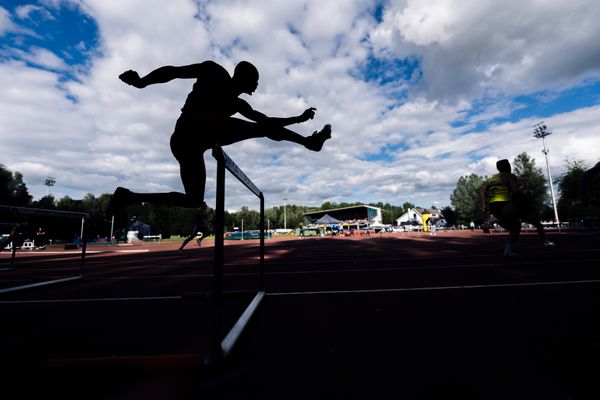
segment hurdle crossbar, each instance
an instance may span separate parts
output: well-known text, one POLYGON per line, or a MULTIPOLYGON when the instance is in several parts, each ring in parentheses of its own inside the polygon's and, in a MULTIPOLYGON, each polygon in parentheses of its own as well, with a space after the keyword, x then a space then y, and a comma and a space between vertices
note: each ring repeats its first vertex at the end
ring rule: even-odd
POLYGON ((89 214, 87 213, 45 209, 33 208, 10 206, 4 205, 0 205, 0 214, 27 215, 50 216, 61 217, 84 218, 89 218, 89 214))
MULTIPOLYGON (((66 211, 35 208, 21 207, 5 205, 0 205, 0 216, 6 215, 23 217, 27 218, 31 216, 63 217, 70 218, 81 218, 81 226, 80 235, 82 247, 80 266, 80 274, 76 276, 36 283, 37 284, 26 285, 10 288, 3 289, 2 293, 15 291, 64 282, 76 279, 80 279, 84 277, 84 265, 86 253, 87 242, 84 234, 85 222, 89 217, 89 213, 66 211)), ((16 254, 16 245, 15 247, 14 236, 11 240, 12 252, 10 269, 14 269, 16 254)), ((13 223, 18 227, 20 223, 13 223)))
POLYGON ((264 238, 265 234, 264 227, 264 197, 262 192, 245 174, 223 150, 220 146, 216 145, 212 150, 212 154, 217 162, 215 232, 213 294, 213 344, 206 360, 207 364, 217 363, 225 359, 230 353, 237 339, 262 299, 264 276, 264 238), (227 170, 246 187, 260 199, 260 243, 259 247, 260 259, 259 263, 260 277, 258 294, 230 333, 226 336, 225 340, 221 341, 221 318, 223 295, 224 244, 225 182, 225 170, 227 170))

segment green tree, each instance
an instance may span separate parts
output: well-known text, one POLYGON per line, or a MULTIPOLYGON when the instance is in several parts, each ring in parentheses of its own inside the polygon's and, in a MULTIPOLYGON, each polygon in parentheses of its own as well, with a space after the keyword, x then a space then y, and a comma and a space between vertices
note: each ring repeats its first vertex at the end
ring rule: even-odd
POLYGON ((69 196, 65 196, 58 200, 56 204, 57 209, 65 211, 86 212, 85 211, 81 200, 75 200, 69 197, 69 196))
POLYGON ((309 210, 309 208, 304 206, 293 205, 289 205, 287 208, 287 228, 298 228, 302 224, 304 219, 303 214, 309 210))
POLYGON ((481 223, 485 216, 480 209, 480 196, 479 198, 480 188, 488 177, 481 177, 475 174, 459 178, 456 187, 450 197, 451 203, 457 215, 457 223, 468 225, 472 220, 476 223, 481 223))
POLYGON ((13 173, 4 166, 5 165, 0 164, 0 204, 3 204, 17 206, 29 206, 33 197, 29 195, 27 187, 23 180, 23 176, 20 172, 16 171, 13 173))
POLYGON ((31 206, 35 208, 50 209, 50 210, 55 209, 57 208, 54 196, 51 194, 49 194, 37 200, 32 202, 31 206))
POLYGON ((328 210, 336 208, 338 208, 338 205, 334 202, 324 202, 321 206, 320 208, 323 210, 328 210))
MULTIPOLYGON (((284 206, 278 206, 265 210, 265 219, 268 220, 268 226, 272 229, 276 229, 284 227, 284 206)), ((286 205, 285 209, 286 213, 285 213, 287 218, 287 212, 290 206, 286 205)))
POLYGON ((594 176, 590 183, 590 201, 585 203, 581 201, 580 190, 580 181, 583 174, 589 167, 585 162, 580 160, 572 161, 567 160, 565 163, 565 171, 561 176, 556 179, 560 195, 557 205, 559 217, 563 220, 575 218, 581 218, 589 216, 600 216, 600 176, 594 176))
POLYGON ((404 213, 408 212, 409 209, 417 207, 412 203, 408 202, 404 202, 402 206, 403 212, 404 213))
POLYGON ((524 152, 517 156, 513 161, 513 172, 518 178, 524 189, 532 198, 532 202, 538 215, 545 211, 547 207, 546 204, 548 200, 547 191, 546 180, 541 169, 536 167, 535 163, 535 159, 531 158, 528 154, 524 152))
POLYGON ((260 216, 259 212, 250 209, 246 206, 242 206, 240 210, 236 214, 236 222, 238 227, 242 228, 242 220, 243 222, 243 226, 244 230, 252 230, 259 229, 260 225, 260 216))
POLYGON ((441 212, 442 214, 447 223, 448 226, 454 226, 457 224, 457 220, 458 216, 455 210, 450 206, 447 206, 443 208, 442 207, 441 212))

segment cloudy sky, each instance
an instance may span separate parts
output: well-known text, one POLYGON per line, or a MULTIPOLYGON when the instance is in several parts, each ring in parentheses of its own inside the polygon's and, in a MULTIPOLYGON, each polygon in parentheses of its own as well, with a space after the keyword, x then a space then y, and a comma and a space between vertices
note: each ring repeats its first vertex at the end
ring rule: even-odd
MULTIPOLYGON (((193 80, 180 80, 139 90, 119 82, 118 74, 131 68, 143 75, 162 65, 183 65, 213 59, 232 73, 236 62, 247 59, 257 66, 261 75, 257 93, 244 97, 256 109, 272 116, 296 116, 309 106, 318 108, 315 119, 292 128, 306 136, 329 122, 333 127, 333 137, 318 154, 294 144, 257 139, 228 146, 225 150, 264 192, 268 207, 284 204, 320 205, 323 201, 412 202, 422 206, 445 206, 459 177, 467 174, 492 175, 496 160, 528 152, 545 171, 541 140, 533 138, 533 125, 543 120, 553 134, 548 137, 550 165, 554 176, 562 173, 566 159, 597 163, 600 153, 600 2, 593 0, 399 0, 395 1, 355 0, 119 0, 58 0, 22 1, 2 0, 0 7, 0 162, 13 171, 20 171, 35 199, 46 194, 45 178, 52 175, 57 181, 51 192, 57 197, 110 193, 119 185, 145 192, 182 190, 177 164, 169 150, 169 137, 193 80)), ((227 207, 234 210, 245 204, 256 209, 258 204, 233 178, 228 181, 227 207)), ((214 159, 207 153, 207 201, 214 206, 214 159)))

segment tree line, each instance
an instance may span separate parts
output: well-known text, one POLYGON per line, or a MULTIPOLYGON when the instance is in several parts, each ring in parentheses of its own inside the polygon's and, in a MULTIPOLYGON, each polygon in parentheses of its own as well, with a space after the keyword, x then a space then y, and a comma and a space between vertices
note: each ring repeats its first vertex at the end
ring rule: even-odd
MULTIPOLYGON (((590 199, 585 205, 580 199, 579 182, 582 175, 590 166, 582 160, 575 161, 565 160, 565 172, 554 180, 558 194, 557 209, 560 220, 565 221, 600 215, 600 176, 592 177, 590 199)), ((513 171, 529 194, 537 208, 537 213, 541 220, 554 220, 554 215, 548 188, 547 180, 541 169, 536 166, 535 159, 525 153, 521 153, 511 163, 513 171)), ((489 177, 470 174, 459 179, 450 198, 453 209, 456 213, 457 223, 467 225, 472 221, 479 224, 487 217, 482 213, 480 207, 479 190, 489 177)))
MULTIPOLYGON (((56 200, 51 193, 35 201, 30 195, 21 173, 17 171, 12 172, 0 163, 0 204, 7 205, 89 213, 90 217, 86 229, 88 238, 106 237, 110 235, 112 221, 107 218, 105 214, 111 195, 105 194, 98 196, 89 193, 79 200, 65 196, 56 200)), ((127 226, 133 218, 150 225, 153 234, 162 234, 164 238, 173 235, 187 235, 192 229, 196 219, 196 211, 192 209, 165 206, 147 203, 129 206, 122 215, 117 216, 114 225, 116 230, 127 226)), ((582 161, 567 161, 565 173, 556 179, 557 188, 560 195, 558 202, 558 211, 562 220, 600 214, 597 204, 600 197, 600 177, 594 177, 591 183, 591 201, 587 204, 581 204, 578 198, 578 185, 579 179, 589 166, 582 161)), ((467 225, 472 221, 480 224, 486 216, 480 211, 479 189, 489 177, 473 174, 459 178, 450 197, 451 205, 444 207, 440 210, 449 225, 463 224, 467 225)), ((529 191, 538 206, 538 212, 543 220, 552 219, 552 210, 545 177, 541 169, 536 166, 535 160, 526 153, 522 153, 512 161, 513 171, 529 191)), ((347 203, 324 202, 319 208, 292 204, 273 207, 265 210, 265 217, 269 228, 298 228, 304 221, 303 213, 313 211, 347 207, 364 204, 359 202, 347 203)), ((259 229, 259 213, 244 205, 238 212, 226 212, 224 217, 226 228, 231 230, 235 227, 241 228, 243 219, 244 230, 259 229)), ((382 209, 383 224, 391 224, 409 209, 415 207, 414 203, 406 202, 400 206, 380 202, 367 204, 382 209)), ((62 236, 73 235, 73 230, 60 218, 47 218, 35 222, 44 226, 49 235, 62 236)), ((211 221, 214 217, 214 210, 209 208, 207 220, 211 221)))

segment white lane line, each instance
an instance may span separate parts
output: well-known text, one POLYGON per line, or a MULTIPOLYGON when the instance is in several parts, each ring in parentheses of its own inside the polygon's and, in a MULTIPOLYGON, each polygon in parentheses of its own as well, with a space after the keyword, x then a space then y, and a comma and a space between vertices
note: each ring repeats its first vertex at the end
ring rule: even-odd
MULTIPOLYGON (((86 250, 86 255, 99 254, 124 253, 145 253, 151 251, 148 249, 126 249, 122 250, 86 250)), ((46 255, 72 255, 81 256, 81 251, 44 251, 42 252, 32 252, 34 253, 24 252, 18 253, 16 254, 22 256, 31 255, 41 256, 46 255)))
POLYGON ((149 297, 125 297, 103 298, 72 299, 52 299, 30 300, 14 300, 0 301, 0 305, 25 304, 36 304, 81 303, 106 302, 131 301, 165 300, 183 299, 181 296, 151 296, 149 297))
MULTIPOLYGON (((81 256, 81 250, 76 250, 72 251, 54 251, 32 252, 16 252, 16 260, 24 256, 33 255, 39 256, 48 255, 58 255, 56 254, 65 255, 74 255, 81 256)), ((86 255, 91 254, 96 254, 104 252, 100 250, 86 250, 86 255)))
MULTIPOLYGON (((490 268, 499 267, 505 269, 512 268, 519 269, 525 266, 535 266, 557 264, 564 264, 563 260, 555 260, 553 261, 542 261, 514 264, 510 261, 499 263, 492 263, 465 265, 439 266, 424 266, 369 268, 322 270, 284 271, 264 272, 265 276, 325 274, 352 273, 387 272, 423 270, 423 271, 438 270, 481 268, 490 268)), ((172 275, 168 276, 163 275, 129 276, 99 276, 95 274, 102 274, 111 271, 104 271, 97 269, 92 270, 88 270, 85 280, 90 281, 116 280, 155 279, 204 278, 213 278, 213 273, 199 274, 172 275)), ((240 272, 236 273, 225 273, 223 277, 246 277, 259 276, 260 272, 240 272)), ((578 262, 589 262, 590 267, 595 260, 590 259, 588 260, 578 260, 578 262)), ((168 268, 173 267, 146 267, 151 269, 168 268)), ((268 267, 272 267, 271 263, 268 267)))
MULTIPOLYGON (((558 286, 563 285, 574 285, 595 284, 600 283, 600 280, 578 280, 574 281, 552 281, 540 282, 518 283, 494 284, 468 285, 439 286, 427 287, 377 289, 340 290, 318 291, 290 292, 266 292, 264 296, 290 296, 313 295, 355 294, 384 293, 418 292, 437 291, 463 290, 474 289, 497 288, 524 287, 558 286)), ((106 298, 70 299, 23 300, 18 300, 0 301, 0 305, 23 304, 38 304, 71 303, 106 302, 129 301, 170 300, 182 299, 182 296, 152 296, 148 297, 128 297, 106 298)))
POLYGON ((226 336, 221 343, 221 347, 225 357, 229 356, 232 350, 242 333, 250 319, 258 307, 265 294, 265 291, 259 291, 256 295, 243 313, 226 336))
POLYGON ((352 294, 371 293, 389 293, 429 291, 439 291, 460 290, 471 289, 494 288, 525 287, 550 286, 571 285, 578 285, 585 284, 600 283, 600 280, 578 280, 576 281, 555 281, 539 282, 517 283, 495 284, 465 285, 442 286, 424 287, 401 288, 379 289, 338 290, 324 291, 287 292, 278 292, 266 293, 267 296, 283 296, 306 295, 352 294))
POLYGON ((14 287, 2 289, 0 289, 0 294, 12 292, 22 290, 38 287, 61 283, 76 280, 82 279, 81 275, 66 278, 47 281, 37 283, 14 287))

